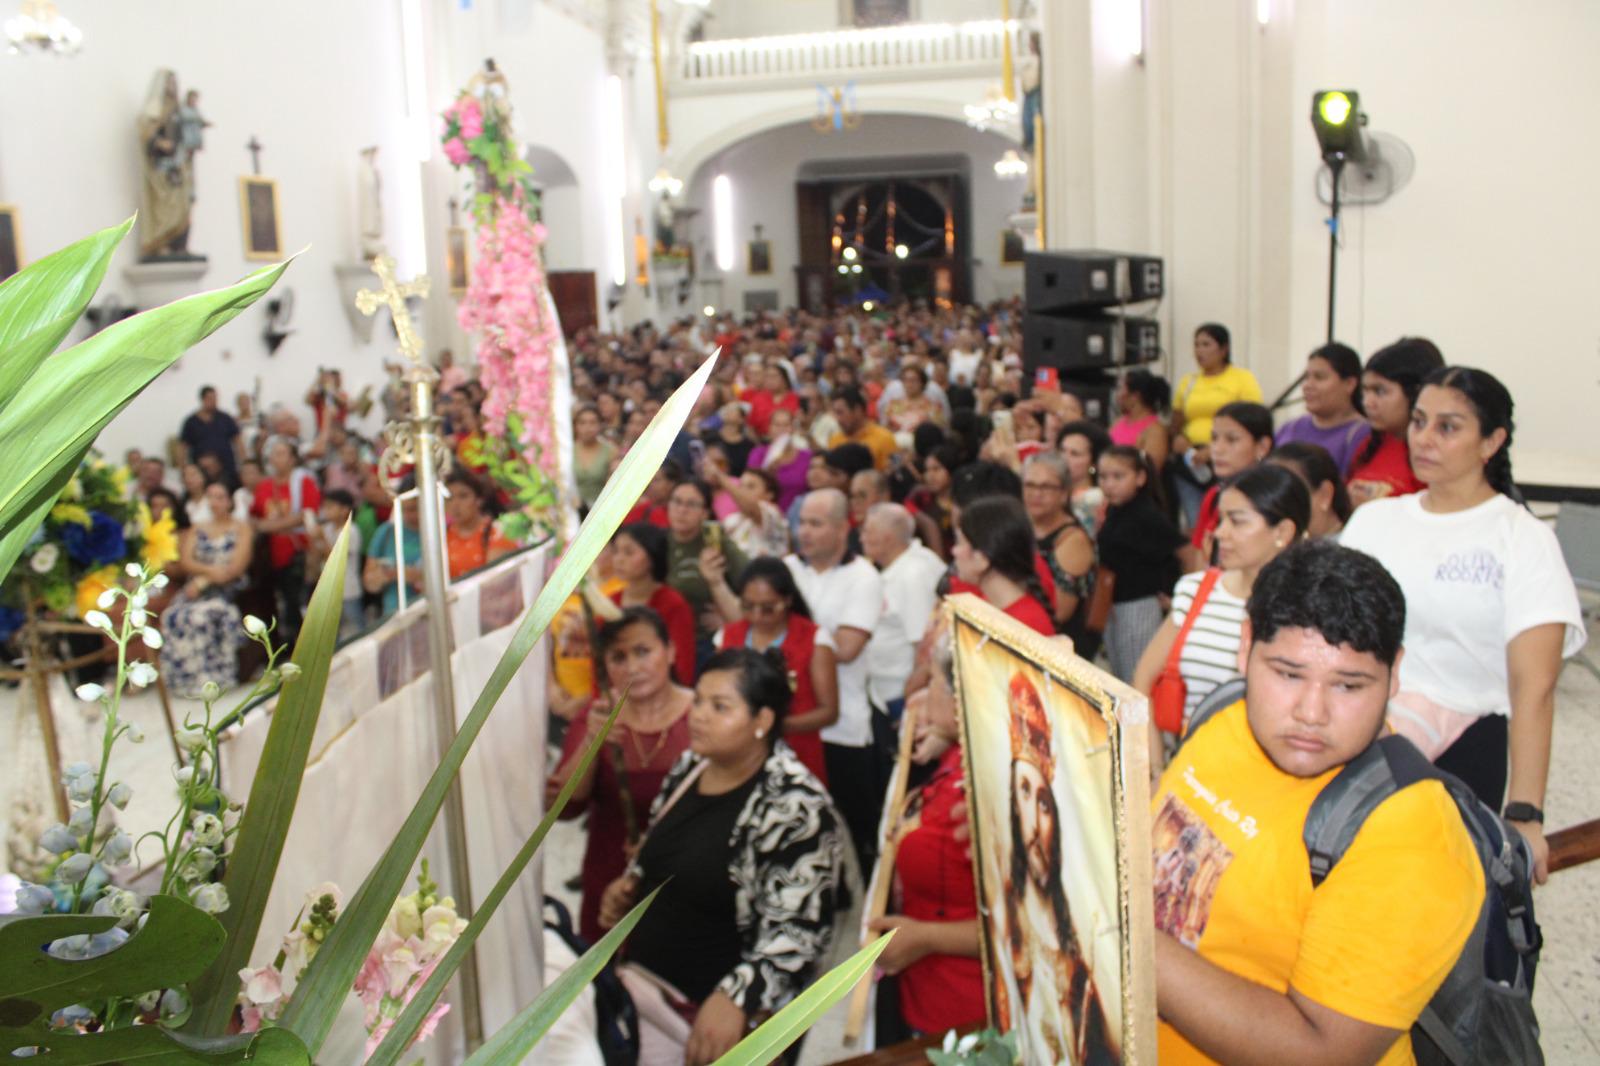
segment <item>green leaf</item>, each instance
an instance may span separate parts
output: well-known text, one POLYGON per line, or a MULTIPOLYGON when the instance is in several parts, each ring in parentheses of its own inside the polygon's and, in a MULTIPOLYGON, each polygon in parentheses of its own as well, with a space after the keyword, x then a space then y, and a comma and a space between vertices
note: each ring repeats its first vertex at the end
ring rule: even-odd
POLYGON ((109 953, 89 960, 64 960, 48 955, 43 948, 56 939, 107 931, 117 923, 109 916, 55 915, 0 918, 0 1022, 21 1027, 41 1018, 46 1022, 53 1011, 66 1006, 115 995, 138 996, 154 988, 168 988, 191 980, 205 968, 222 944, 224 930, 214 918, 176 897, 157 895, 151 898, 147 921, 124 944, 109 953))
POLYGON ((763 1066, 774 1061, 836 1003, 845 997, 870 970, 895 933, 891 932, 859 951, 851 958, 828 973, 715 1062, 712 1066, 763 1066))
POLYGON ((445 954, 428 978, 416 992, 383 1041, 366 1060, 365 1066, 390 1066, 398 1062, 422 1027, 427 1016, 488 922, 535 854, 601 750, 622 707, 623 700, 619 699, 598 735, 593 739, 546 814, 484 900, 476 907, 467 927, 445 954))
POLYGON ((8 403, 31 374, 67 336, 96 293, 116 249, 133 225, 132 218, 118 226, 108 228, 48 255, 0 283, 0 410, 8 403))
POLYGON ((398 898, 457 772, 505 688, 657 471, 717 362, 715 353, 670 398, 606 484, 597 503, 517 629, 501 659, 398 834, 363 883, 306 970, 280 1018, 280 1025, 295 1031, 315 1054, 319 1051, 350 988, 393 903, 398 898))
POLYGON ((145 387, 184 352, 258 300, 282 274, 287 262, 263 269, 225 289, 200 294, 128 318, 43 362, 0 413, 0 454, 8 458, 0 470, 0 578, 6 577, 43 513, 43 499, 54 499, 100 431, 145 387))
POLYGON ((248 1063, 254 1066, 310 1066, 311 1058, 297 1037, 285 1030, 271 1028, 255 1033, 218 1038, 198 1038, 176 1033, 159 1026, 145 1025, 88 1035, 53 1033, 30 1046, 43 1046, 50 1066, 95 1066, 134 1063, 144 1066, 225 1066, 248 1063))
POLYGON ((282 687, 236 837, 229 852, 225 880, 230 906, 219 918, 228 938, 225 947, 191 990, 195 1008, 184 1029, 196 1035, 221 1035, 226 1031, 237 996, 240 970, 248 967, 290 826, 326 688, 330 663, 337 641, 348 557, 349 527, 348 521, 331 551, 312 596, 291 660, 301 671, 300 677, 282 687))
POLYGON ((526 1007, 466 1059, 462 1066, 516 1066, 524 1060, 556 1020, 591 982, 614 954, 662 889, 658 887, 632 909, 616 927, 612 929, 526 1007))

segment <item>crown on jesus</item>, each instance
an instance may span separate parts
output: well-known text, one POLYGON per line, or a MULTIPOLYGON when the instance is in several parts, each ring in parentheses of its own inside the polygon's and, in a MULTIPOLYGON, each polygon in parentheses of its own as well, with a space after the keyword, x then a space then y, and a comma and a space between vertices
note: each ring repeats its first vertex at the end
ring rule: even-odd
POLYGON ((1053 779, 1053 757, 1051 747, 1051 725, 1036 689, 1021 671, 1012 675, 1009 685, 1009 733, 1013 760, 1030 762, 1037 766, 1047 781, 1053 779))

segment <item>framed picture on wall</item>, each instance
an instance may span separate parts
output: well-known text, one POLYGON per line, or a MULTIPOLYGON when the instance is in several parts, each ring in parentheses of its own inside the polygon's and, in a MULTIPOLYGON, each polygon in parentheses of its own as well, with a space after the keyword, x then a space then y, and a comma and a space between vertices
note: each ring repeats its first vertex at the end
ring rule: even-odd
POLYGON ((19 225, 18 208, 13 205, 0 204, 0 282, 20 271, 23 265, 23 252, 19 225))
POLYGON ((468 290, 470 275, 470 266, 468 242, 468 234, 465 227, 452 226, 447 230, 446 251, 446 261, 449 291, 453 295, 462 295, 468 290))
POLYGON ((1148 788, 1147 699, 1072 653, 1069 640, 1047 638, 969 593, 946 599, 979 909, 980 942, 989 1025, 1017 1035, 1022 1064, 1153 1062, 1156 1031, 1151 840, 1148 788))
POLYGON ((770 241, 762 239, 748 241, 747 256, 747 275, 768 275, 772 273, 772 265, 770 241))
POLYGON ((240 178, 241 219, 245 258, 249 260, 277 261, 283 258, 277 184, 274 179, 257 176, 245 176, 240 178))
POLYGON ((1019 265, 1024 261, 1025 243, 1023 237, 1017 230, 1008 228, 1001 232, 1001 242, 1000 261, 1002 265, 1019 265))

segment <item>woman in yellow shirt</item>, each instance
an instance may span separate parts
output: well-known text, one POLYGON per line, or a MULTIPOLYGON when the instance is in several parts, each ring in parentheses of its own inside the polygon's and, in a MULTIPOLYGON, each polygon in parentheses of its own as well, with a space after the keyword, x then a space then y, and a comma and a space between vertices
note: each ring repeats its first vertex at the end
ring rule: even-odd
POLYGON ((1173 481, 1188 524, 1193 526, 1206 487, 1212 478, 1209 463, 1212 418, 1223 406, 1236 401, 1263 402, 1260 386, 1252 372, 1231 363, 1231 338, 1227 327, 1216 323, 1206 323, 1197 328, 1192 346, 1198 370, 1181 378, 1174 393, 1172 412, 1172 452, 1180 461, 1167 464, 1174 472, 1173 481))

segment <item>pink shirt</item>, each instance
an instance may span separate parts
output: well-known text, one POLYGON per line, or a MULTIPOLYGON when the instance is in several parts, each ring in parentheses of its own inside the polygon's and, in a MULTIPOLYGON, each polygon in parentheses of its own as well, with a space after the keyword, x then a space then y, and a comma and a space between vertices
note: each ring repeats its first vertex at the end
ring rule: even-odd
POLYGON ((1132 422, 1125 416, 1119 417, 1109 430, 1109 436, 1114 444, 1137 448, 1139 439, 1146 429, 1158 422, 1158 416, 1152 413, 1132 422))

